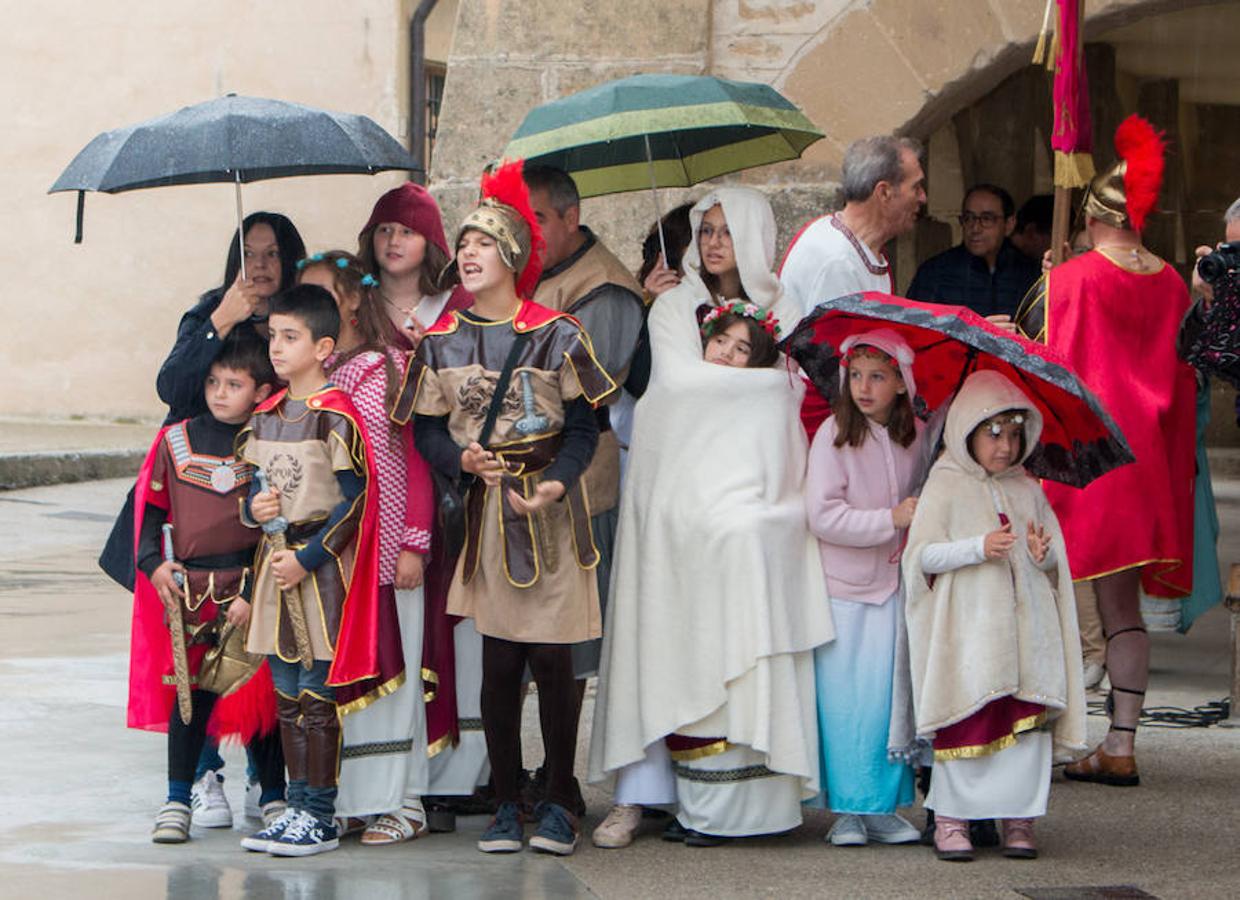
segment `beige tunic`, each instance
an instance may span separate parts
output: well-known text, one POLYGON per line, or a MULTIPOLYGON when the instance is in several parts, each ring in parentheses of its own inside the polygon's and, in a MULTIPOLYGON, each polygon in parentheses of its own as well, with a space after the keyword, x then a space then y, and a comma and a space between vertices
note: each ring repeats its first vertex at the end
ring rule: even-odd
POLYGON ((614 390, 614 383, 594 357, 589 339, 573 319, 564 316, 533 327, 522 318, 545 319, 546 311, 527 303, 512 322, 483 322, 458 312, 453 330, 427 336, 409 373, 414 413, 448 417, 448 430, 458 446, 465 446, 479 437, 500 371, 518 330, 529 331, 530 339, 518 359, 488 446, 509 471, 498 488, 475 482, 467 499, 467 540, 448 596, 448 613, 472 618, 482 635, 519 642, 574 643, 601 636, 601 615, 594 571, 598 558, 589 523, 588 501, 582 484, 572 486, 565 498, 528 517, 514 512, 505 495, 509 487, 531 497, 556 452, 568 402, 582 395, 593 403, 614 390))
MULTIPOLYGON (((271 487, 280 492, 281 513, 290 523, 286 536, 288 550, 303 549, 343 498, 335 473, 345 470, 366 476, 364 440, 348 419, 327 409, 314 407, 314 396, 303 400, 287 397, 269 412, 257 414, 239 437, 239 456, 265 472, 271 487)), ((285 603, 297 595, 304 609, 315 660, 332 660, 354 558, 353 538, 362 514, 364 495, 323 540, 331 555, 328 562, 308 575, 293 592, 280 591, 268 562, 274 549, 266 534, 259 545, 247 650, 252 653, 275 654, 287 662, 297 662, 298 656, 285 603)))

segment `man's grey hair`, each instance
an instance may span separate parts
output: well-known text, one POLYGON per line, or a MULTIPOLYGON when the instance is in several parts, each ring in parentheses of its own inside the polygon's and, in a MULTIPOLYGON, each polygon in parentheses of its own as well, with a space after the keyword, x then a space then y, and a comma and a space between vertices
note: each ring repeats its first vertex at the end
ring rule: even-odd
POLYGON ((524 180, 530 191, 542 190, 546 191, 551 205, 560 216, 565 215, 569 209, 580 206, 580 196, 575 182, 569 174, 555 167, 540 165, 526 165, 523 169, 524 180))
POLYGON ((1240 199, 1238 199, 1229 206, 1224 215, 1224 224, 1226 225, 1236 221, 1240 221, 1240 199))
POLYGON ((841 195, 844 202, 861 202, 870 198, 879 183, 885 181, 893 185, 899 184, 902 177, 902 151, 906 150, 919 158, 924 150, 919 142, 910 138, 885 135, 860 139, 852 143, 847 149, 843 160, 841 184, 841 195))

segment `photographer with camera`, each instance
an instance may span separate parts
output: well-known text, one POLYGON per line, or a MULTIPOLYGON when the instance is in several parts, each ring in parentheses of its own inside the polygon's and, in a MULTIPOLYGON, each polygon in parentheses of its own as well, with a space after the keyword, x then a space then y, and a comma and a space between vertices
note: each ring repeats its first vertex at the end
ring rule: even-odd
POLYGON ((1213 249, 1204 245, 1196 247, 1195 253, 1198 262, 1194 269, 1192 277, 1192 295, 1203 302, 1204 309, 1208 310, 1214 299, 1214 282, 1219 280, 1230 270, 1240 269, 1240 199, 1236 199, 1224 214, 1225 236, 1226 243, 1220 243, 1213 249))

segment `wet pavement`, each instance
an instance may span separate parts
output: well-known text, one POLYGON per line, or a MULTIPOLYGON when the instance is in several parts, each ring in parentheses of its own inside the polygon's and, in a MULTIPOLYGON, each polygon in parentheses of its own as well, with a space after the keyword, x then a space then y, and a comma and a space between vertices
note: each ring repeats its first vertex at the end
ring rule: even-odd
MULTIPOLYGON (((472 846, 485 824, 482 818, 460 819, 458 831, 391 848, 363 848, 350 838, 339 851, 304 860, 280 860, 239 850, 237 843, 250 826, 240 815, 243 753, 226 747, 227 791, 237 814, 233 829, 195 830, 188 845, 158 846, 148 842, 151 820, 164 795, 165 739, 124 728, 130 599, 99 572, 93 560, 129 485, 113 480, 0 493, 0 892, 0 898, 302 898, 561 897, 1016 897, 1018 890, 1133 885, 1157 897, 1232 897, 1240 895, 1240 816, 1240 730, 1146 728, 1139 737, 1143 787, 1130 791, 1066 783, 1056 774, 1049 815, 1038 828, 1043 859, 1024 864, 986 853, 970 866, 939 863, 922 847, 827 848, 821 840, 831 821, 825 812, 808 811, 805 825, 787 836, 744 841, 716 849, 687 848, 657 840, 658 822, 627 851, 599 851, 585 843, 568 860, 536 855, 483 856, 472 846)), ((1156 635, 1150 705, 1192 706, 1226 696, 1229 652, 1227 614, 1215 609, 1188 637, 1156 635)), ((1240 559, 1240 483, 1219 485, 1225 558, 1240 559)), ((586 836, 608 808, 606 791, 587 786, 586 836)), ((528 703, 524 746, 537 759, 536 703, 528 703)), ((1091 718, 1091 734, 1102 735, 1103 719, 1091 718)), ((579 771, 589 733, 582 733, 579 771)))

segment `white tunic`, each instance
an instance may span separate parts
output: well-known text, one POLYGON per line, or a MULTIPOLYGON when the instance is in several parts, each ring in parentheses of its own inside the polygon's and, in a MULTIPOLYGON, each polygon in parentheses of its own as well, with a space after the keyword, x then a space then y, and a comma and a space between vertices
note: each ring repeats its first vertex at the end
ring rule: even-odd
POLYGON ((822 302, 850 294, 868 291, 894 293, 894 287, 886 257, 875 254, 849 231, 834 214, 819 218, 806 226, 789 247, 779 273, 786 294, 807 314, 822 302))

